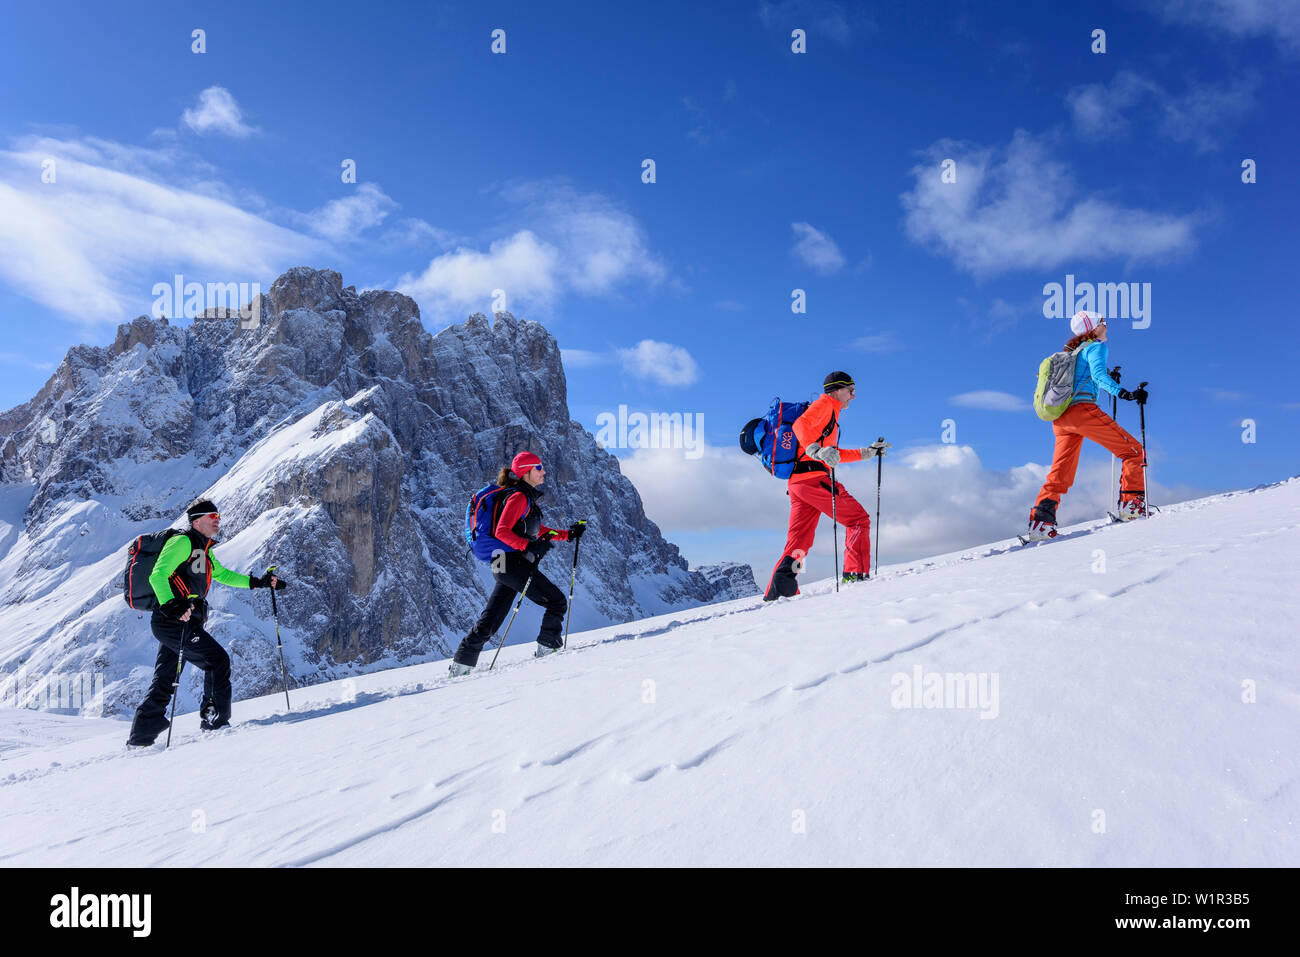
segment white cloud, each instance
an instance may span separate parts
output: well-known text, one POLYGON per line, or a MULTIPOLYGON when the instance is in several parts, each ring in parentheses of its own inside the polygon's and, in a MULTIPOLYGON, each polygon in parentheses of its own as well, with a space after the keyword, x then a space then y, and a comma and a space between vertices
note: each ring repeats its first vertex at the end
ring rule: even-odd
MULTIPOLYGON (((359 239, 362 231, 380 224, 397 205, 382 189, 371 183, 361 183, 348 195, 331 201, 318 209, 306 214, 300 214, 296 217, 308 231, 336 242, 347 242, 359 239)), ((422 221, 407 220, 408 224, 422 221)), ((429 230, 434 229, 423 223, 429 230)))
POLYGON ((1118 257, 1133 260, 1167 258, 1193 249, 1195 218, 1124 207, 1103 198, 1081 196, 1070 169, 1049 150, 1046 143, 1019 129, 1005 149, 983 148, 944 139, 923 151, 927 161, 911 169, 916 186, 900 197, 905 211, 905 232, 911 240, 951 257, 959 267, 979 277, 1019 269, 1055 268, 1067 263, 1118 257), (956 161, 956 182, 944 184, 940 177, 940 163, 949 157, 956 161))
POLYGON ((403 275, 397 286, 429 310, 447 312, 468 308, 484 308, 495 289, 503 289, 513 310, 519 305, 550 309, 567 293, 595 296, 611 295, 629 283, 660 284, 669 272, 649 250, 643 228, 634 218, 598 194, 582 194, 565 184, 552 181, 511 186, 501 192, 502 197, 520 208, 511 218, 525 226, 491 243, 486 253, 465 245, 434 258, 420 275, 403 275))
POLYGON ((116 323, 149 310, 154 282, 169 282, 178 270, 194 281, 264 281, 286 267, 316 258, 328 248, 320 241, 277 225, 230 203, 213 186, 210 167, 172 149, 148 150, 92 139, 78 141, 28 137, 15 141, 15 149, 0 152, 0 276, 27 297, 84 324, 116 323), (56 182, 41 183, 42 161, 55 160, 56 182))
POLYGON ((227 89, 219 86, 213 86, 201 91, 197 107, 185 109, 181 120, 198 134, 217 133, 237 138, 245 138, 257 131, 243 122, 241 109, 227 89))
POLYGON ((949 399, 953 404, 961 407, 991 411, 1000 411, 1017 412, 1026 410, 1030 408, 1030 404, 1022 398, 1009 393, 989 390, 980 390, 955 395, 949 399))
POLYGON ((609 354, 596 351, 581 349, 561 348, 562 365, 566 368, 587 368, 606 364, 610 359, 609 354))
POLYGON ((1293 0, 1164 0, 1159 5, 1164 19, 1171 22, 1185 22, 1209 28, 1217 34, 1224 31, 1238 37, 1273 36, 1282 48, 1293 55, 1300 52, 1300 5, 1293 0))
POLYGON ((744 304, 736 300, 724 299, 715 303, 715 308, 724 311, 734 312, 743 311, 747 308, 744 304))
POLYGON ((1101 138, 1119 136, 1131 131, 1136 121, 1144 134, 1153 130, 1176 142, 1193 144, 1201 153, 1219 147, 1219 137, 1251 108, 1259 78, 1253 74, 1235 78, 1225 85, 1193 83, 1180 95, 1171 94, 1155 81, 1125 69, 1116 74, 1109 83, 1089 84, 1073 88, 1066 98, 1072 112, 1076 132, 1083 136, 1101 138))
POLYGON ((882 354, 898 351, 904 348, 903 343, 893 331, 887 331, 882 333, 863 336, 854 340, 849 344, 850 348, 867 353, 882 354))
POLYGON ((798 239, 791 250, 792 254, 818 273, 829 275, 844 267, 845 259, 837 245, 829 235, 804 222, 792 223, 792 227, 798 239))
MULTIPOLYGON (((1031 463, 1003 470, 987 469, 972 446, 932 445, 893 450, 883 462, 881 561, 886 564, 956 551, 1012 537, 1023 529, 1046 474, 1047 465, 1031 463)), ((737 449, 705 446, 699 459, 688 459, 682 451, 642 449, 620 460, 621 469, 639 490, 647 514, 670 540, 693 542, 691 552, 710 550, 709 561, 727 557, 751 564, 760 587, 764 587, 785 542, 789 511, 784 482, 767 475, 756 460, 737 449), (734 542, 738 551, 727 556, 707 547, 711 541, 734 542)), ((1057 513, 1064 525, 1102 517, 1109 504, 1110 467, 1105 454, 1089 442, 1074 486, 1057 513)), ((836 476, 875 519, 875 464, 842 466, 836 476)), ((830 532, 828 518, 820 523, 804 582, 831 575, 830 532)), ((1152 484, 1152 500, 1164 504, 1207 493, 1184 487, 1173 489, 1152 484)), ((1040 452, 1049 460, 1052 450, 1051 431, 1045 427, 1040 452)))
POLYGON ((875 22, 863 14, 860 7, 850 7, 832 0, 780 0, 776 2, 760 0, 759 17, 767 29, 781 32, 786 38, 793 29, 801 28, 812 34, 823 36, 845 48, 851 44, 856 29, 859 33, 874 31, 876 26, 875 22))
POLYGON ((37 370, 46 371, 51 371, 55 369, 55 364, 51 362, 35 360, 17 353, 7 352, 0 352, 0 362, 7 363, 24 365, 37 370))
POLYGON ((686 349, 667 343, 646 339, 639 342, 634 348, 618 350, 624 369, 638 378, 647 379, 669 386, 683 386, 693 384, 698 378, 698 364, 686 349))
POLYGON ((522 230, 505 239, 494 241, 485 253, 463 246, 434 258, 418 277, 402 276, 397 288, 438 312, 468 308, 486 309, 495 288, 506 291, 509 303, 525 302, 549 308, 557 298, 561 284, 559 273, 563 256, 558 248, 540 239, 529 230, 522 230))

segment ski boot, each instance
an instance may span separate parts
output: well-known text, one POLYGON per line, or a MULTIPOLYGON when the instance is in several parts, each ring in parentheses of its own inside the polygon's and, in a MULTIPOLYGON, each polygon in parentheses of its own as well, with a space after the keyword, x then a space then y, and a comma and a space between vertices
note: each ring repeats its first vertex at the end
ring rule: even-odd
POLYGON ((209 705, 201 710, 200 714, 201 718, 200 729, 204 731, 214 731, 230 727, 230 723, 229 719, 220 717, 217 709, 213 706, 209 705))
POLYGON ((473 672, 474 668, 472 666, 452 661, 449 668, 449 676, 453 678, 465 676, 473 672))
POLYGON ((1023 542, 1030 542, 1048 540, 1057 536, 1058 529, 1056 524, 1031 519, 1028 524, 1028 529, 1025 535, 1020 536, 1023 542))
POLYGON ((1025 543, 1054 538, 1058 535, 1056 513, 1057 501, 1052 499, 1043 499, 1032 508, 1029 517, 1027 534, 1019 536, 1025 543))
POLYGON ((542 658, 560 651, 561 648, 544 645, 539 642, 534 653, 534 658, 542 658))
POLYGON ((1132 493, 1120 500, 1117 517, 1120 521, 1125 522, 1147 517, 1147 512, 1143 495, 1136 493, 1132 493))
POLYGON ((865 581, 869 580, 868 574, 859 572, 846 572, 842 574, 841 584, 848 584, 865 581))

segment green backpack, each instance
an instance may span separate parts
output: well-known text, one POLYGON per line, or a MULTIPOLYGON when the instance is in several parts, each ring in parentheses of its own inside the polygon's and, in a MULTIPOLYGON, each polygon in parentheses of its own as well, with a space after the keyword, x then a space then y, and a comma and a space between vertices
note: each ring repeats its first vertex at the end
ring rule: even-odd
POLYGON ((1088 343, 1084 343, 1074 350, 1057 352, 1043 359, 1039 365, 1037 383, 1033 402, 1035 411, 1039 418, 1046 421, 1052 421, 1060 417, 1070 406, 1074 395, 1074 382, 1077 353, 1088 343))

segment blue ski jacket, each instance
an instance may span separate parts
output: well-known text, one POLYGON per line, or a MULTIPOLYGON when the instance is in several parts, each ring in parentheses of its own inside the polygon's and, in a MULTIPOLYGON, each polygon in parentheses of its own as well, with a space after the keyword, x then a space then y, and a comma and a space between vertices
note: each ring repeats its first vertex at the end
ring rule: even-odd
POLYGON ((1111 379, 1108 369, 1108 350, 1106 344, 1099 341, 1093 340, 1084 345, 1075 358, 1074 390, 1071 405, 1082 403, 1096 403, 1099 388, 1117 397, 1121 387, 1111 379))

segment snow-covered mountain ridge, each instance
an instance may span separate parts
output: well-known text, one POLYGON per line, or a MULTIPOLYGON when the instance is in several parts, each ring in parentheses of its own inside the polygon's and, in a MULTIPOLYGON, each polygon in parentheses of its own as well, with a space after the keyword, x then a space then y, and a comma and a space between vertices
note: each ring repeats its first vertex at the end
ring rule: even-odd
POLYGON ((0 861, 9 865, 336 865, 575 864, 1295 866, 1300 860, 1299 663, 1294 652, 1295 568, 1300 560, 1299 479, 1172 506, 1152 519, 1021 550, 1012 541, 882 569, 880 578, 834 592, 831 581, 810 584, 798 598, 765 605, 756 597, 572 635, 568 652, 535 662, 526 646, 505 648, 496 672, 450 681, 441 662, 420 665, 294 690, 292 713, 279 693, 236 704, 232 731, 206 737, 192 712, 179 718, 171 751, 125 752, 125 724, 0 709, 0 861))
MULTIPOLYGON (((218 558, 229 568, 258 574, 274 563, 292 586, 280 597, 280 625, 292 678, 305 684, 441 656, 461 639, 482 609, 490 577, 469 554, 461 533, 467 499, 523 447, 539 453, 548 465, 545 517, 554 526, 587 517, 573 616, 575 628, 593 627, 757 592, 749 569, 692 568, 644 515, 640 497, 609 454, 569 414, 559 346, 543 326, 499 312, 491 322, 481 313, 430 336, 413 301, 399 293, 345 288, 338 273, 299 267, 280 276, 262 299, 258 328, 244 329, 238 317, 202 316, 185 328, 145 316, 121 326, 110 347, 75 346, 33 400, 0 414, 0 676, 94 674, 104 681, 109 712, 134 709, 148 683, 156 647, 147 622, 126 608, 118 589, 129 540, 179 522, 187 502, 206 494, 223 512, 218 558)), ((267 596, 217 586, 211 591, 210 631, 231 651, 236 699, 265 692, 280 682, 267 596)), ((566 548, 557 548, 544 567, 556 581, 569 578, 566 548)), ((538 613, 531 606, 519 615, 519 635, 536 634, 538 613)))

